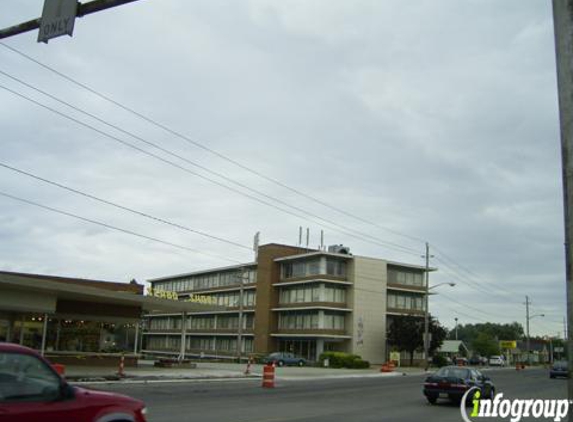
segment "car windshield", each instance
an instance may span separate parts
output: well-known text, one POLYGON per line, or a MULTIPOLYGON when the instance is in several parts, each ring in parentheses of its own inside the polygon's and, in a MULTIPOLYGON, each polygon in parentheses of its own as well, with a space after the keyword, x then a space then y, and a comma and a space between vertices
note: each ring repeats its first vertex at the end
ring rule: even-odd
POLYGON ((466 379, 468 375, 468 371, 469 370, 460 368, 454 367, 442 367, 435 375, 439 377, 450 378, 459 378, 466 379))
POLYGON ((563 368, 567 368, 568 366, 568 362, 566 361, 556 361, 553 366, 556 367, 563 368))

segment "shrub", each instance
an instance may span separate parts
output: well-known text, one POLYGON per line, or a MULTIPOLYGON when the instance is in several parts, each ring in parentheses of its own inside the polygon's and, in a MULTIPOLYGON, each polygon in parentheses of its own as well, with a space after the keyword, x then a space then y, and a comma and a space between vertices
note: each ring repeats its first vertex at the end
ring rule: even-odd
POLYGON ((363 360, 360 356, 352 354, 341 352, 325 352, 320 355, 319 359, 321 366, 324 366, 324 362, 327 358, 329 361, 329 366, 335 368, 341 368, 360 369, 369 368, 370 365, 368 361, 363 360))
POLYGON ((445 356, 441 355, 435 355, 432 360, 433 365, 440 367, 447 366, 448 364, 448 362, 445 356))

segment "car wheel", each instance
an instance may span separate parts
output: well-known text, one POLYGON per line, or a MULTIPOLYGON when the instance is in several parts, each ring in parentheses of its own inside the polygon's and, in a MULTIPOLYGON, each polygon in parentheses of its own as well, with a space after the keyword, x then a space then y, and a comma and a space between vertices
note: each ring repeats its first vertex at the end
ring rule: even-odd
POLYGON ((494 400, 495 396, 495 390, 494 388, 490 388, 489 396, 489 400, 494 400))
POLYGON ((303 367, 305 364, 305 362, 301 360, 298 362, 298 366, 301 367, 303 367))
POLYGON ((550 373, 550 378, 553 379, 555 378, 555 375, 551 374, 550 373))
POLYGON ((427 396, 427 398, 428 402, 432 405, 435 405, 437 402, 437 397, 435 396, 427 396))
POLYGON ((277 362, 278 367, 279 366, 280 367, 284 366, 284 361, 280 360, 277 362))

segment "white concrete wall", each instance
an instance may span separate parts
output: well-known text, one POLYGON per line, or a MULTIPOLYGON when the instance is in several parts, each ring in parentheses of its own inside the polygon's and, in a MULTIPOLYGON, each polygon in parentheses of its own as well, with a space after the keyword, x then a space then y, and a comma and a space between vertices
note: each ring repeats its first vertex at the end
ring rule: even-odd
POLYGON ((387 262, 382 260, 360 257, 354 257, 349 273, 349 278, 354 284, 349 299, 349 303, 353 309, 350 319, 352 339, 351 346, 351 352, 374 364, 383 363, 386 359, 386 303, 387 273, 387 262))

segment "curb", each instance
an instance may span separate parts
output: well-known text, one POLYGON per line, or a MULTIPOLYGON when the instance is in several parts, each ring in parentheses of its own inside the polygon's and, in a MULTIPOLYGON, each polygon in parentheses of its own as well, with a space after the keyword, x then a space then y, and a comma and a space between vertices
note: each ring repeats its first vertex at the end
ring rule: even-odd
MULTIPOLYGON (((175 378, 155 377, 128 377, 120 379, 116 377, 109 379, 102 377, 76 377, 66 378, 70 383, 76 385, 99 385, 122 384, 141 384, 164 383, 220 382, 227 381, 235 382, 244 381, 258 381, 262 378, 262 374, 252 374, 247 376, 243 375, 232 376, 194 377, 179 377, 175 378)), ((296 381, 323 380, 351 379, 364 378, 388 378, 404 376, 423 375, 423 373, 408 373, 396 371, 397 372, 385 373, 357 374, 347 374, 324 376, 280 376, 276 377, 276 381, 296 381)))

